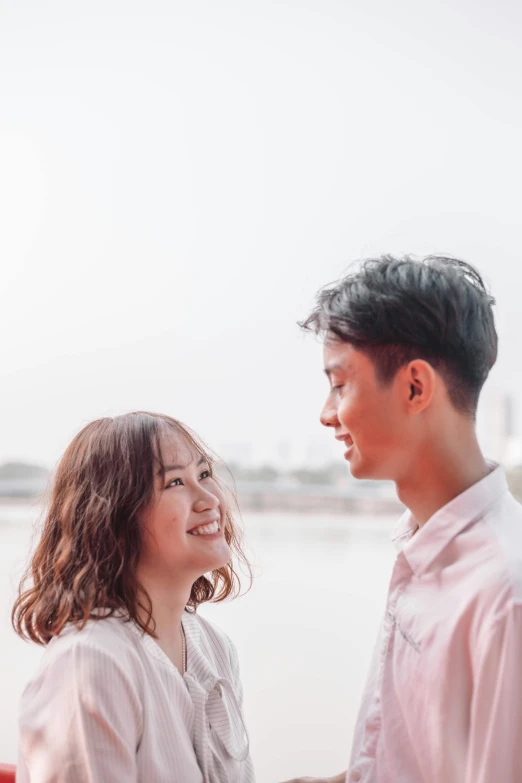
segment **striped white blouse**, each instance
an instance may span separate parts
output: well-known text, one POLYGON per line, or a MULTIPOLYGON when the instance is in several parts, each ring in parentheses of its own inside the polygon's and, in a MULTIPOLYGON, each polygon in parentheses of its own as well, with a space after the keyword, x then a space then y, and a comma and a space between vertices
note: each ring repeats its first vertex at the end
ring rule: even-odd
POLYGON ((242 692, 236 651, 228 636, 202 617, 185 612, 182 620, 187 642, 187 672, 183 677, 153 639, 132 622, 126 622, 120 617, 89 621, 81 632, 70 626, 47 645, 40 668, 23 693, 19 716, 20 742, 17 783, 185 783, 254 783, 255 779, 242 712, 242 692))

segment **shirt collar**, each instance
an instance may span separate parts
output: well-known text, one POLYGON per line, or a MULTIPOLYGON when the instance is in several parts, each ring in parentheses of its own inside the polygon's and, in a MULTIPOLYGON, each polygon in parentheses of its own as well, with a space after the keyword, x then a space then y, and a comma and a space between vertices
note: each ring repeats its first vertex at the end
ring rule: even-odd
POLYGON ((488 463, 492 470, 488 475, 470 487, 436 512, 421 528, 409 510, 404 513, 392 534, 392 540, 398 551, 402 551, 412 571, 418 575, 427 569, 448 544, 466 527, 478 521, 485 513, 508 489, 508 485, 503 468, 496 463, 488 463))

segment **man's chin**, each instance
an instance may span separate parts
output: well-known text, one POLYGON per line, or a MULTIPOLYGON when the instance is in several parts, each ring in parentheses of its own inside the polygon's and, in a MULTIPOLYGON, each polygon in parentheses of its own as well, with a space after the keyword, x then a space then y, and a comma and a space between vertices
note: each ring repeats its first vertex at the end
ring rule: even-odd
POLYGON ((378 466, 370 464, 361 460, 354 460, 349 462, 349 467, 352 477, 359 480, 390 481, 395 481, 395 477, 388 475, 388 471, 382 470, 384 469, 379 470, 378 466))
POLYGON ((374 467, 366 461, 362 459, 357 455, 354 454, 351 459, 348 460, 349 468, 352 476, 357 479, 375 480, 380 479, 380 476, 376 475, 377 472, 374 465, 374 467))
POLYGON ((373 477, 369 471, 360 463, 355 462, 349 464, 350 472, 353 478, 358 479, 372 479, 373 477))

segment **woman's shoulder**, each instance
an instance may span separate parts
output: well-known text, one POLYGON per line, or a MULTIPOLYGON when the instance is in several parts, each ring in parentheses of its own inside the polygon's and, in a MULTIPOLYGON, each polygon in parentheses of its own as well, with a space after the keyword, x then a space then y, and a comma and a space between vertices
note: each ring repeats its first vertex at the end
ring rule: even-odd
POLYGON ((80 630, 70 623, 47 645, 38 668, 25 686, 19 705, 19 722, 26 727, 44 719, 52 711, 65 715, 71 715, 75 709, 85 709, 93 714, 107 704, 123 705, 128 714, 134 716, 137 726, 141 725, 143 687, 139 661, 132 640, 125 628, 123 620, 113 617, 88 621, 80 630))
POLYGON ((64 665, 71 667, 82 666, 94 671, 100 668, 115 668, 124 670, 130 674, 138 660, 136 648, 127 623, 119 615, 97 619, 89 619, 82 629, 71 623, 67 624, 60 634, 53 638, 49 643, 42 658, 42 669, 64 665))

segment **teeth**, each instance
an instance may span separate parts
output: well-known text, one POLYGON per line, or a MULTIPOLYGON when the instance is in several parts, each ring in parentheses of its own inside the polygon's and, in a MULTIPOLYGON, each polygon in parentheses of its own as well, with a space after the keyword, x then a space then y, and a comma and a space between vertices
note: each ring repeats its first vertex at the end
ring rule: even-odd
POLYGON ((216 533, 219 531, 219 523, 216 521, 199 527, 189 532, 193 535, 208 535, 216 533))

